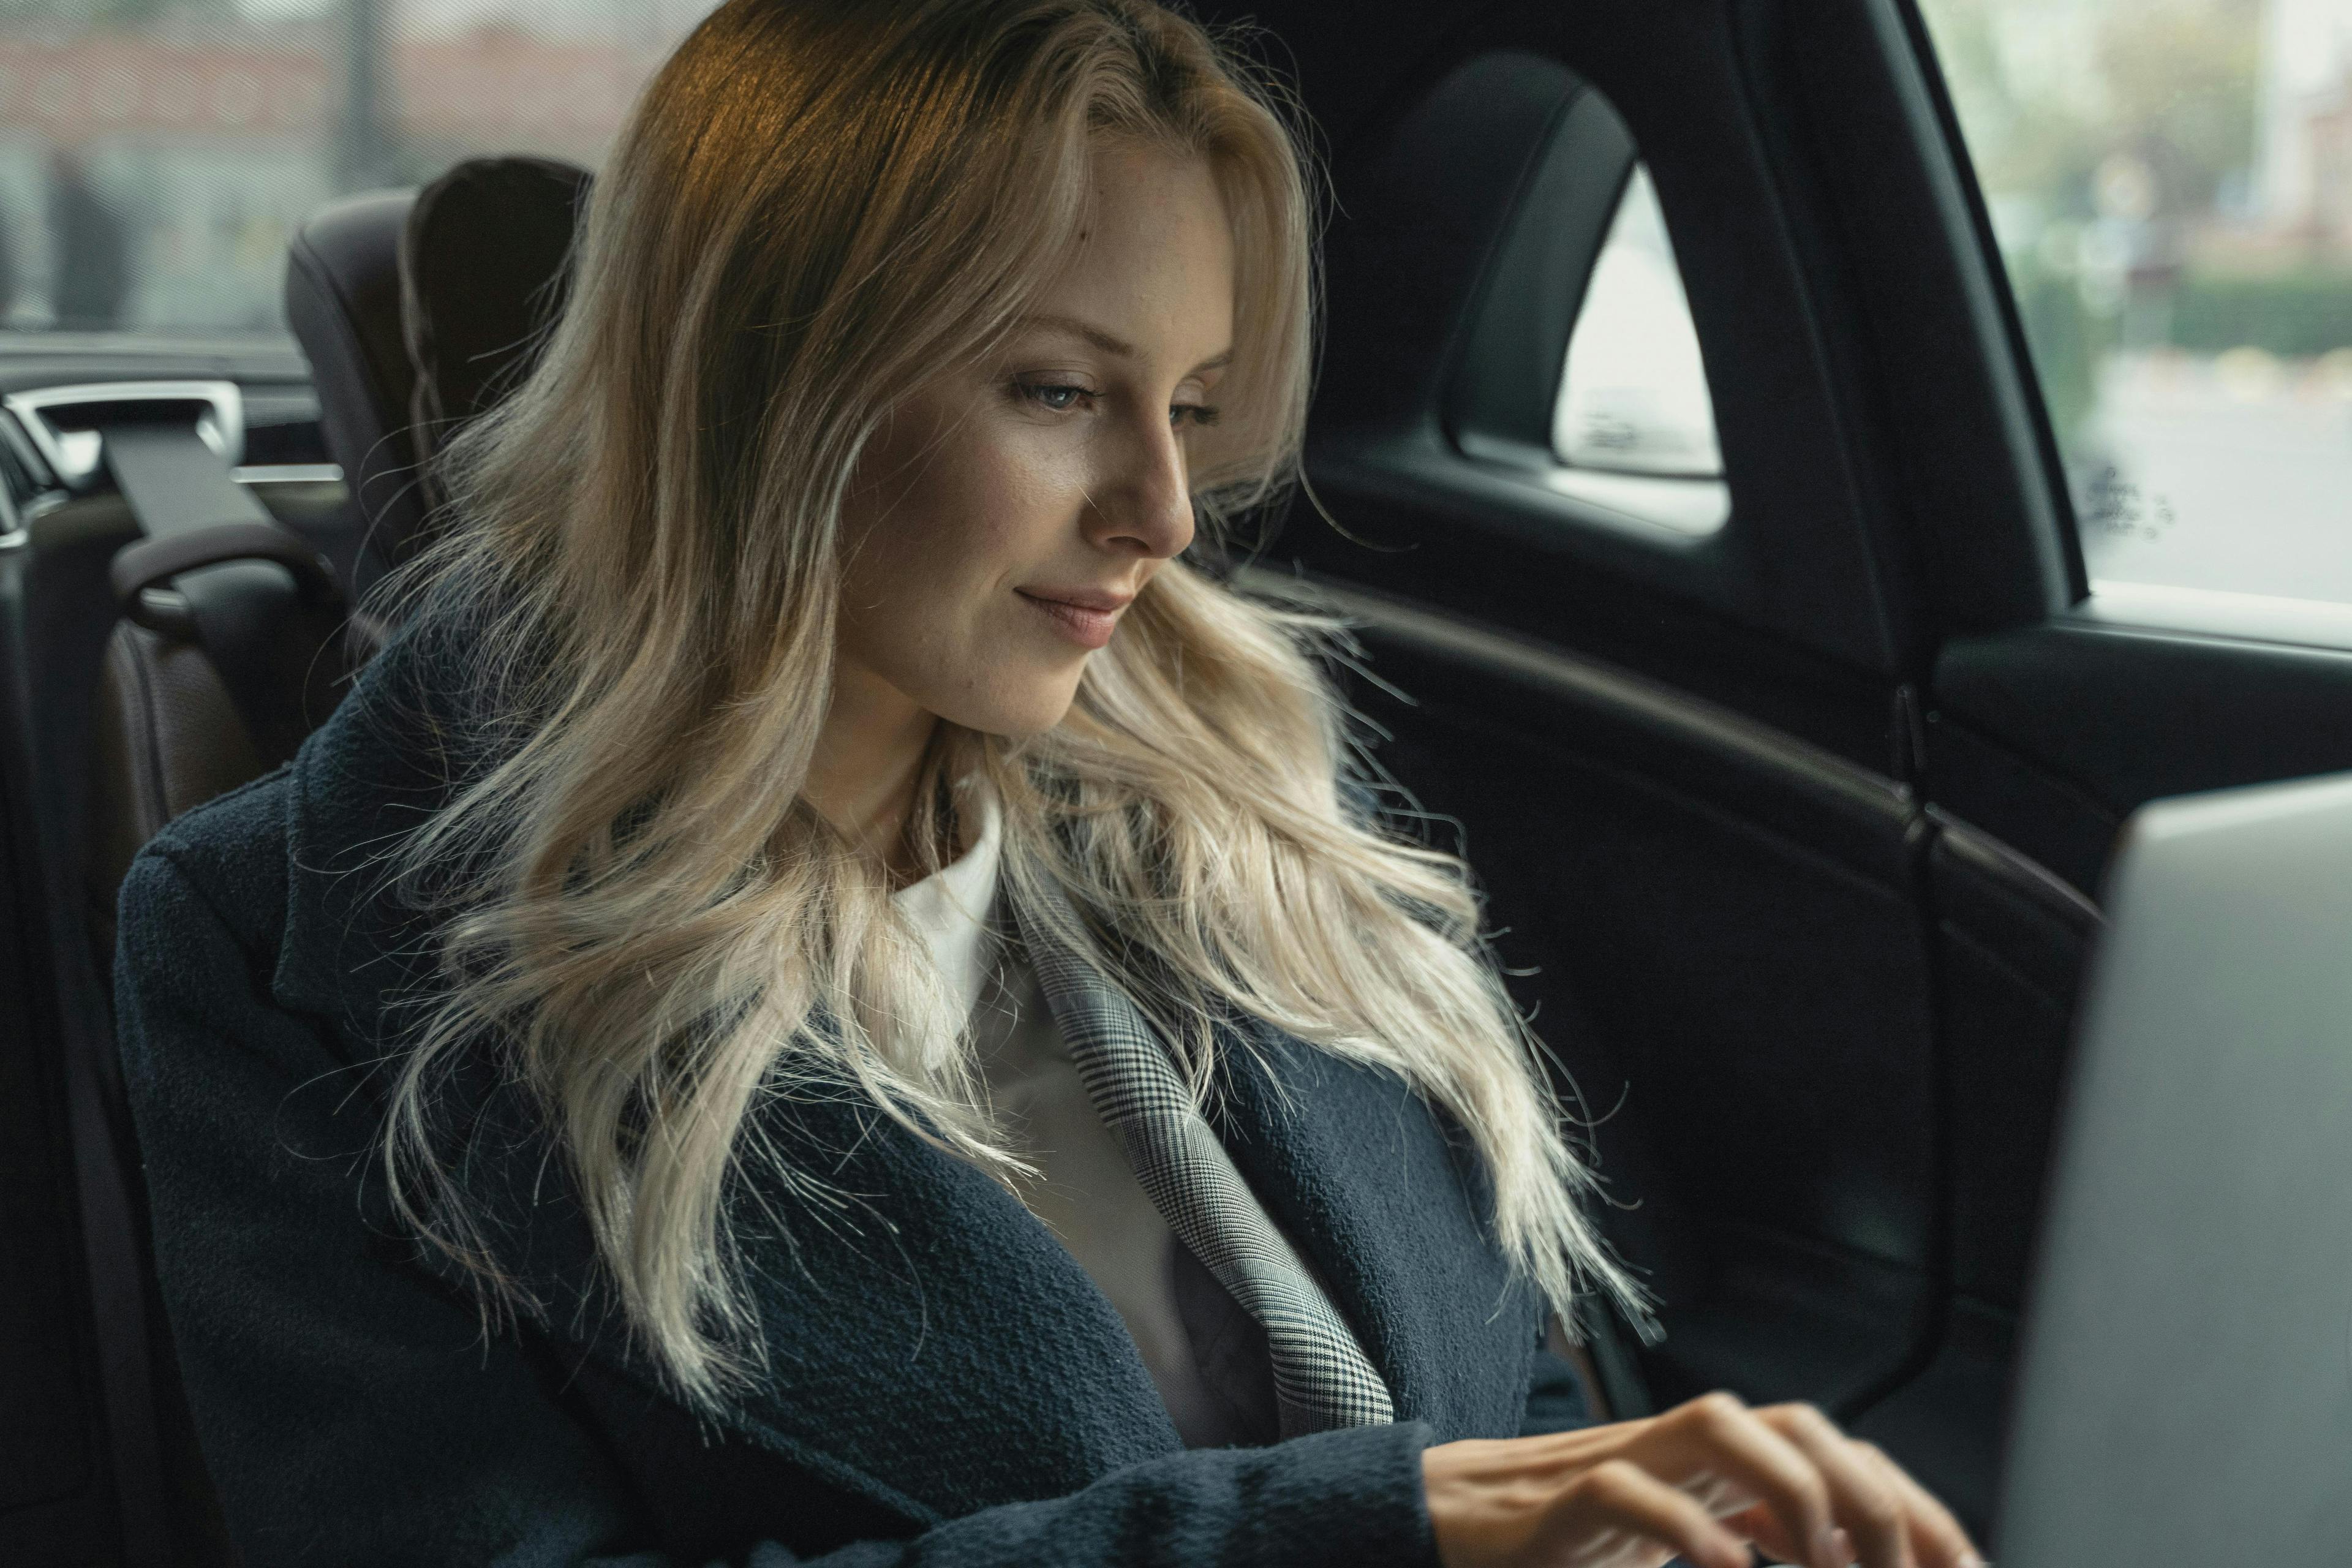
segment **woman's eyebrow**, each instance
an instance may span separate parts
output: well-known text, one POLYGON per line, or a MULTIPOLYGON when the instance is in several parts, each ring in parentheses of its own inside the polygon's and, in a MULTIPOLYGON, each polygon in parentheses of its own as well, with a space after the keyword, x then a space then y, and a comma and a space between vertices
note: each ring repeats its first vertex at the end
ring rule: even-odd
MULTIPOLYGON (((1015 325, 1051 329, 1078 337, 1106 353, 1120 357, 1132 358, 1137 353, 1134 346, 1123 339, 1070 316, 1056 314, 1031 314, 1021 318, 1015 325)), ((1194 366, 1195 373, 1223 367, 1231 361, 1233 351, 1229 348, 1194 366)))

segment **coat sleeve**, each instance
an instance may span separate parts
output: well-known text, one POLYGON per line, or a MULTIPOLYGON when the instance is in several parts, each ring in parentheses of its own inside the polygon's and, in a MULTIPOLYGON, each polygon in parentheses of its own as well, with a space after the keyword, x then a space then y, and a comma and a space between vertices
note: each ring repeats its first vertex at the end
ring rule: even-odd
MULTIPOLYGON (((648 1513, 590 1425, 572 1414, 549 1374, 513 1334, 486 1335, 475 1307, 413 1262, 413 1245, 357 1204, 375 1102, 320 1027, 270 1001, 269 975, 185 868, 152 847, 132 868, 121 896, 116 980, 121 1051, 151 1193, 156 1261, 191 1408, 230 1531, 245 1564, 606 1564, 664 1568, 678 1561, 649 1548, 648 1513)), ((803 1561, 774 1542, 743 1542, 729 1560, 748 1568, 820 1563, 829 1568, 1064 1568, 1225 1563, 1436 1567, 1418 1462, 1430 1429, 1417 1423, 1329 1433, 1257 1449, 1192 1450, 1131 1466, 1066 1497, 985 1509, 899 1541, 870 1541, 803 1561)))

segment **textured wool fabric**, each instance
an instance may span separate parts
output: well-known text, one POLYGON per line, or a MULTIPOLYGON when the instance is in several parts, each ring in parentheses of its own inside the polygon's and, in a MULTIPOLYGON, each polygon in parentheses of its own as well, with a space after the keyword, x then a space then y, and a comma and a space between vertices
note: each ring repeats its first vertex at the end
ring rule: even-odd
POLYGON ((766 1361, 750 1387, 705 1417, 677 1403, 632 1344, 544 1122, 483 1040, 439 1101, 467 1191, 523 1304, 517 1321, 483 1320, 460 1272, 397 1222, 369 1151, 383 1110, 385 1067, 416 1016, 402 999, 426 975, 432 925, 383 885, 372 859, 435 811, 484 755, 469 740, 463 642, 412 621, 289 766, 176 821, 139 858, 122 889, 117 978, 120 1048, 152 1202, 156 1263, 190 1405, 231 1534, 246 1564, 826 1563, 828 1568, 1237 1564, 1427 1568, 1435 1561, 1419 1477, 1425 1445, 1573 1421, 1560 1363, 1538 1354, 1539 1311, 1487 1237, 1483 1173, 1465 1142, 1393 1076, 1342 1062, 1251 1019, 1235 1019, 1216 1130, 1244 1179, 1314 1270, 1390 1390, 1398 1419, 1249 1448, 1185 1449, 1121 1320, 1066 1248, 1006 1190, 843 1093, 780 1097, 761 1108, 760 1136, 843 1196, 824 1213, 752 1168, 730 1195, 766 1361))

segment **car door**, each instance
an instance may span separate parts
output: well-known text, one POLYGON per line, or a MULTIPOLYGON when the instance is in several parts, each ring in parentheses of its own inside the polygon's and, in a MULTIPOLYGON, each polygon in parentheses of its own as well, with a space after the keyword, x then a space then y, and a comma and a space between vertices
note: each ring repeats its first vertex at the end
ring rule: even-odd
MULTIPOLYGON (((2017 847, 2081 892, 2095 896, 2119 824, 2134 807, 2157 797, 2352 767, 2352 544, 2345 498, 2351 475, 2352 243, 2334 219, 2352 192, 2338 128, 2352 45, 2338 8, 2326 3, 2020 5, 1997 0, 1909 0, 1858 10, 1849 51, 1816 34, 1795 51, 1816 72, 1823 142, 1905 148, 1916 173, 1849 202, 1855 316, 1870 321, 1913 467, 1923 553, 1937 561, 1922 788, 1934 807, 2017 847), (2008 458, 1978 465, 1974 491, 1956 469, 1954 393, 1965 394, 2008 458), (2037 570, 1976 571, 1985 516, 2034 521, 2002 531, 2037 542, 2037 570), (2021 584, 2055 577, 2063 604, 2039 610, 2021 584)), ((1938 1388, 1970 1387, 1985 1402, 2007 1357, 2046 1149, 2046 1107, 2062 1067, 2015 1048, 2022 1031, 1955 1035, 1953 1332, 1918 1384, 1887 1400, 1867 1424, 1902 1442, 1939 1443, 1938 1388)), ((1977 984, 1994 961, 1979 943, 1951 942, 1954 986, 1977 984)))
POLYGON ((1919 795, 1919 577, 1845 388, 1852 346, 1822 314, 1785 130, 1766 114, 1749 18, 1732 7, 1504 5, 1405 46, 1380 92, 1363 44, 1281 27, 1334 151, 1328 336, 1308 458, 1318 515, 1298 507, 1257 563, 1258 583, 1303 582, 1356 619, 1370 658, 1354 691, 1374 756, 1401 783, 1400 818, 1467 852, 1523 1002, 1580 1096, 1609 1195, 1602 1224, 1657 1296, 1663 1339, 1601 1363, 1612 1405, 1631 1412, 1727 1385, 1755 1400, 1807 1398, 1851 1417, 1912 1377, 1932 1352, 1947 1294, 1948 1100, 1930 886, 1940 833, 1919 795), (1318 71, 1348 83, 1345 109, 1318 94, 1318 71))
POLYGON ((1727 1385, 1753 1399, 1811 1398, 1886 1445, 1983 1530, 1990 1519, 2003 1401, 2100 869, 2122 816, 2154 795, 2352 765, 2332 610, 2091 581, 2049 405, 1927 25, 1909 5, 1585 1, 1339 25, 1305 6, 1266 10, 1332 148, 1328 337, 1308 459, 1316 504, 1294 508, 1247 573, 1269 592, 1299 584, 1354 618, 1366 657, 1351 688, 1370 752, 1397 778, 1400 822, 1467 851, 1520 999, 1580 1091, 1609 1194, 1602 1224, 1657 1294, 1664 1336, 1602 1367, 1621 1409, 1727 1385))

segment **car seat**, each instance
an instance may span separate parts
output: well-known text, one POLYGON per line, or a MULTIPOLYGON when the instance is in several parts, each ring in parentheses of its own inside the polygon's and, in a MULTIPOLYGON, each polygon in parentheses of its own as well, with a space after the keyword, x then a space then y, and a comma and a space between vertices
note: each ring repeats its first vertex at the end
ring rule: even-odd
POLYGON ((312 366, 324 437, 367 527, 352 588, 362 604, 377 575, 411 559, 431 538, 442 497, 426 466, 459 429, 511 389, 528 370, 568 295, 570 252, 591 176, 576 165, 533 156, 467 159, 419 191, 358 195, 323 210, 304 225, 292 246, 287 288, 289 320, 312 366))

